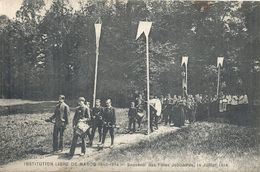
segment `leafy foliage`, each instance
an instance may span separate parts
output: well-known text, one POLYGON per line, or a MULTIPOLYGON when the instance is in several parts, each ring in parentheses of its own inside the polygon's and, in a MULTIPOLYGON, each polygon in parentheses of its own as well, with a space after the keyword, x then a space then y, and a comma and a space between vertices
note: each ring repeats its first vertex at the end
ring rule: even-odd
POLYGON ((60 94, 64 94, 71 99, 81 95, 86 96, 88 100, 92 99, 95 59, 95 33, 93 25, 100 16, 102 20, 102 35, 101 35, 97 93, 100 98, 112 98, 117 105, 124 105, 131 97, 134 90, 145 90, 146 77, 145 72, 145 41, 143 35, 138 41, 134 40, 138 23, 141 19, 153 21, 149 42, 151 85, 152 93, 157 95, 170 93, 175 94, 181 94, 181 69, 180 64, 182 56, 189 56, 188 73, 188 90, 191 94, 207 92, 209 94, 216 94, 216 60, 218 56, 225 56, 224 67, 221 71, 221 85, 226 85, 221 89, 228 93, 247 92, 252 100, 256 96, 249 91, 256 92, 259 81, 259 53, 258 49, 259 43, 259 2, 224 2, 196 3, 185 1, 138 1, 130 0, 126 2, 116 1, 80 1, 78 10, 74 10, 66 0, 53 0, 50 9, 43 13, 45 5, 43 0, 32 1, 24 0, 14 20, 10 20, 4 16, 0 17, 1 61, 1 89, 2 97, 35 98, 51 99, 60 94))

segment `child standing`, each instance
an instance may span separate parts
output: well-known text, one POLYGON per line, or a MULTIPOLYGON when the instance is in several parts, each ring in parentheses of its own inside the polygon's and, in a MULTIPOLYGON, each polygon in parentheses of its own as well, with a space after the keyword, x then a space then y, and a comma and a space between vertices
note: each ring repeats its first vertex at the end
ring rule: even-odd
POLYGON ((137 112, 137 108, 135 106, 135 102, 131 102, 130 107, 128 113, 129 124, 128 127, 128 131, 131 133, 135 132, 135 127, 137 112), (132 127, 133 124, 133 129, 132 127))

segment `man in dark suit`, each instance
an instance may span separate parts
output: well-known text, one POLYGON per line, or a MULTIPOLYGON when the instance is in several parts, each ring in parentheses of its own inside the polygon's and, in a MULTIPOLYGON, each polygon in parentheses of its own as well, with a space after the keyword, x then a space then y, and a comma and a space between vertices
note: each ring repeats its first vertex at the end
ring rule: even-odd
POLYGON ((169 122, 169 126, 170 125, 172 121, 172 116, 171 118, 173 105, 172 103, 173 101, 173 99, 172 99, 170 94, 168 94, 164 103, 163 109, 164 119, 164 125, 167 125, 169 122))
POLYGON ((87 129, 83 126, 82 128, 78 126, 79 124, 79 122, 88 123, 90 120, 90 115, 88 110, 84 103, 85 102, 85 98, 83 97, 79 97, 79 101, 78 102, 79 106, 76 109, 75 114, 73 120, 73 128, 74 130, 72 143, 69 154, 71 156, 75 155, 74 154, 77 143, 78 137, 80 137, 82 141, 81 148, 81 156, 85 155, 86 150, 85 139, 85 135, 87 131, 87 129))
POLYGON ((108 99, 106 102, 106 108, 104 109, 103 118, 103 123, 104 121, 103 127, 103 131, 102 144, 99 146, 102 148, 105 141, 107 132, 109 131, 111 138, 111 144, 110 148, 113 148, 114 140, 114 130, 116 123, 116 121, 115 110, 113 106, 112 108, 111 99, 108 99))
POLYGON ((92 130, 91 135, 90 146, 92 146, 93 141, 96 129, 98 129, 99 137, 99 144, 101 144, 102 135, 103 121, 102 122, 104 109, 101 105, 101 103, 100 99, 96 99, 95 103, 95 107, 92 110, 92 130))
POLYGON ((128 128, 128 132, 130 132, 130 134, 134 132, 135 132, 136 121, 137 113, 137 108, 135 106, 135 102, 131 102, 130 107, 128 113, 128 121, 129 119, 128 128), (132 127, 133 125, 133 129, 132 127))
POLYGON ((64 95, 60 95, 58 104, 56 105, 54 115, 53 115, 48 119, 46 119, 46 122, 50 122, 54 120, 55 120, 54 124, 53 137, 53 152, 62 151, 63 151, 63 134, 65 129, 68 124, 68 118, 70 111, 69 106, 63 101, 65 101, 65 97, 64 95))

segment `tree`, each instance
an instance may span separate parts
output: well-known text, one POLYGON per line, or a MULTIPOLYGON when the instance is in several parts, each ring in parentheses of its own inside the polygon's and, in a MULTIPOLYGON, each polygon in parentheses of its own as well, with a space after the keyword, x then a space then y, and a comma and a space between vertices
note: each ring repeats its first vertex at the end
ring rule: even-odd
POLYGON ((127 103, 131 97, 132 91, 145 91, 145 46, 144 39, 135 40, 137 25, 140 20, 148 20, 153 22, 152 29, 150 33, 150 83, 152 93, 157 95, 170 93, 182 95, 181 80, 181 56, 189 56, 188 71, 188 94, 206 93, 212 95, 216 94, 217 73, 216 66, 217 57, 221 56, 225 57, 224 64, 221 74, 221 85, 226 87, 221 89, 227 94, 248 93, 252 90, 258 90, 252 83, 257 82, 259 54, 256 48, 259 44, 259 26, 257 21, 259 2, 200 2, 178 1, 137 1, 131 0, 125 1, 80 1, 80 7, 77 11, 72 8, 67 0, 54 0, 49 10, 43 15, 44 0, 33 1, 25 0, 17 13, 17 18, 13 21, 8 21, 1 34, 1 39, 5 39, 2 58, 7 65, 7 73, 2 74, 3 78, 9 78, 1 88, 10 88, 10 97, 30 98, 35 97, 54 98, 59 94, 63 94, 72 99, 78 96, 86 96, 88 100, 92 100, 95 58, 95 45, 94 24, 100 17, 102 21, 102 30, 100 46, 97 93, 98 98, 112 98, 115 103, 123 105, 127 103))

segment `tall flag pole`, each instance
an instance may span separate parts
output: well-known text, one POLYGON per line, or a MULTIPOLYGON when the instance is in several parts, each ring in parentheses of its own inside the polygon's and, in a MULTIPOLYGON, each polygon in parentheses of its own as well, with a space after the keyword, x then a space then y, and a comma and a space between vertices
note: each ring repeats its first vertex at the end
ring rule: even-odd
POLYGON ((99 50, 99 46, 101 31, 101 25, 102 27, 101 19, 99 18, 94 25, 95 29, 96 41, 96 55, 95 70, 94 84, 93 99, 93 107, 95 107, 96 94, 97 80, 97 74, 98 64, 99 50))
POLYGON ((146 37, 146 67, 147 83, 147 109, 148 125, 148 136, 150 133, 150 103, 149 98, 150 94, 149 79, 149 40, 148 38, 152 24, 152 22, 144 21, 140 21, 138 27, 136 38, 136 40, 144 33, 146 37))
POLYGON ((183 75, 183 85, 182 83, 183 87, 183 96, 184 96, 188 94, 187 83, 187 71, 188 57, 187 56, 183 56, 182 59, 181 66, 185 65, 184 66, 185 70, 182 75, 183 75))
POLYGON ((220 79, 220 67, 224 66, 223 65, 223 63, 224 57, 218 57, 217 60, 218 76, 217 85, 217 97, 219 95, 219 91, 220 79))

